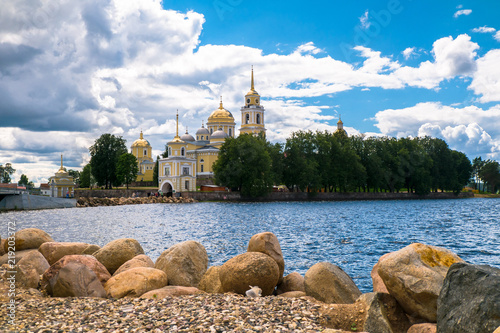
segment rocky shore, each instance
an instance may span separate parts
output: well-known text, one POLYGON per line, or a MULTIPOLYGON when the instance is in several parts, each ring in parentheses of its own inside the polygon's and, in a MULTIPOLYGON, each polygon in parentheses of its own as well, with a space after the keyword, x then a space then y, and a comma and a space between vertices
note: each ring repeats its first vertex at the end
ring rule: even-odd
POLYGON ((77 201, 77 207, 88 207, 107 206, 128 205, 141 204, 164 203, 192 203, 198 201, 192 198, 174 197, 159 197, 151 196, 149 197, 137 197, 135 198, 131 197, 109 198, 87 197, 79 197, 77 201))
POLYGON ((270 232, 256 234, 249 241, 247 251, 236 256, 220 266, 208 267, 208 255, 203 245, 195 241, 184 241, 165 250, 155 262, 145 254, 140 243, 131 238, 118 239, 104 245, 70 242, 55 242, 43 229, 22 229, 0 243, 0 298, 0 331, 5 332, 281 332, 350 332, 393 333, 471 332, 500 333, 500 269, 484 265, 469 264, 447 249, 416 243, 382 256, 372 270, 373 292, 362 294, 349 276, 334 263, 321 262, 311 266, 304 276, 296 272, 284 275, 285 264, 278 238, 270 232))

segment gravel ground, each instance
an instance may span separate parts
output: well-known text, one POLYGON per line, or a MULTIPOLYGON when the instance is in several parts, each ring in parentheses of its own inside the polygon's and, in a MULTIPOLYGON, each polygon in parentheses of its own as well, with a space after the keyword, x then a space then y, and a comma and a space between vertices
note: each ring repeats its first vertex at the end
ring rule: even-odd
POLYGON ((206 294, 189 296, 171 297, 159 300, 151 299, 139 299, 59 298, 37 297, 34 291, 31 295, 24 293, 16 296, 16 327, 9 326, 6 319, 7 312, 5 294, 0 309, 0 332, 319 332, 324 331, 320 310, 321 306, 306 299, 273 297, 249 298, 233 294, 206 294))

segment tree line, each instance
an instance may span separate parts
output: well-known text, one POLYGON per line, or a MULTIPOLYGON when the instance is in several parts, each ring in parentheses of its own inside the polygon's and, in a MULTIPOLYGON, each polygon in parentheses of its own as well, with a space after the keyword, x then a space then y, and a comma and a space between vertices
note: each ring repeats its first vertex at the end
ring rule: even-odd
POLYGON ((213 167, 216 183, 241 191, 244 196, 259 196, 271 191, 272 185, 284 184, 292 191, 303 191, 348 192, 352 191, 395 192, 405 191, 422 195, 439 191, 451 191, 458 193, 470 182, 473 169, 471 162, 464 153, 451 149, 444 140, 430 137, 414 138, 365 137, 361 135, 348 137, 342 133, 299 131, 292 134, 284 144, 270 144, 261 136, 241 135, 236 138, 228 138, 221 148, 218 159, 213 167))

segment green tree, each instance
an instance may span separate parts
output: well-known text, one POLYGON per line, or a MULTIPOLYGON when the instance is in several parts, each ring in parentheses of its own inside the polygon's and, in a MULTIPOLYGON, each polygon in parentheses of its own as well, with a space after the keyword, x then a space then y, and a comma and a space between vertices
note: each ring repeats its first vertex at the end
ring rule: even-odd
POLYGON ((89 162, 83 169, 81 173, 80 174, 80 178, 79 187, 84 188, 89 188, 91 189, 96 183, 95 179, 92 174, 91 170, 91 166, 89 162))
POLYGON ((157 157, 154 168, 153 173, 153 181, 155 186, 158 187, 159 185, 159 162, 160 156, 157 156, 157 157))
POLYGON ((119 180, 117 177, 116 169, 118 160, 122 154, 127 153, 127 149, 125 145, 125 140, 120 136, 115 136, 111 134, 103 134, 95 141, 94 145, 89 148, 91 158, 90 162, 92 175, 93 175, 96 181, 99 186, 105 186, 106 189, 110 189, 114 185, 119 185, 119 180))
POLYGON ((29 189, 30 189, 34 187, 34 183, 31 181, 29 181, 28 177, 24 174, 23 173, 20 177, 20 180, 18 181, 18 185, 24 186, 29 189))
POLYGON ((128 189, 128 185, 134 180, 136 179, 138 171, 138 162, 136 158, 133 154, 128 153, 124 153, 119 157, 117 165, 117 177, 121 182, 126 184, 126 188, 128 189))
POLYGON ((70 169, 66 172, 68 172, 69 176, 73 177, 73 179, 76 185, 76 187, 79 187, 80 179, 80 171, 72 169, 70 169))
POLYGON ((500 184, 500 164, 496 161, 491 160, 487 160, 484 164, 479 173, 479 177, 482 179, 485 184, 486 189, 489 189, 490 192, 496 192, 496 191, 500 184))
POLYGON ((482 167, 484 166, 485 162, 486 161, 483 161, 481 157, 477 157, 473 159, 472 167, 473 169, 472 170, 474 185, 475 189, 478 190, 479 181, 480 181, 479 173, 482 167))
POLYGON ((463 188, 465 186, 469 183, 472 174, 473 168, 471 162, 464 153, 452 150, 454 151, 451 152, 452 156, 453 164, 454 168, 453 177, 451 181, 451 189, 454 193, 459 194, 463 188))
POLYGON ((243 134, 236 138, 227 138, 223 145, 221 146, 218 159, 213 165, 213 169, 216 182, 220 185, 238 189, 243 196, 252 197, 257 197, 262 196, 268 193, 272 190, 273 181, 271 171, 271 167, 272 161, 266 148, 266 142, 262 137, 258 137, 248 134, 243 134))
POLYGON ((168 153, 168 144, 169 143, 165 144, 165 149, 163 153, 161 154, 162 158, 168 158, 169 154, 168 153))
POLYGON ((321 179, 317 172, 318 168, 317 162, 314 156, 316 150, 314 142, 314 135, 311 131, 305 132, 303 131, 293 132, 291 137, 287 139, 284 151, 284 163, 283 180, 289 189, 293 189, 295 186, 302 191, 308 191, 316 189, 320 187, 321 179))
POLYGON ((12 167, 11 163, 6 163, 4 167, 1 163, 0 166, 0 183, 10 183, 11 181, 11 176, 16 170, 12 167))

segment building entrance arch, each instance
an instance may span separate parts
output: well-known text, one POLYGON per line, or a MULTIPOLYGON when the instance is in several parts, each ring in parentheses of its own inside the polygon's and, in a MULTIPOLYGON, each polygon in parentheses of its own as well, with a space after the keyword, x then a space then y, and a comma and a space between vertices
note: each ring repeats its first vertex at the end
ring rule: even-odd
POLYGON ((171 183, 167 181, 162 184, 161 190, 164 196, 171 197, 173 193, 173 187, 171 183))

